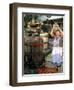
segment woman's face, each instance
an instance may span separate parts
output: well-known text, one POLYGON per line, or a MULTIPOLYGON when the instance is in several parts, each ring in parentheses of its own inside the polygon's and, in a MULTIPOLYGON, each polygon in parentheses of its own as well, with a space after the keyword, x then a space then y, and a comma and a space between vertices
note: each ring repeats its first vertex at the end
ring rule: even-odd
POLYGON ((55 34, 56 37, 60 37, 61 34, 60 31, 56 31, 55 34))

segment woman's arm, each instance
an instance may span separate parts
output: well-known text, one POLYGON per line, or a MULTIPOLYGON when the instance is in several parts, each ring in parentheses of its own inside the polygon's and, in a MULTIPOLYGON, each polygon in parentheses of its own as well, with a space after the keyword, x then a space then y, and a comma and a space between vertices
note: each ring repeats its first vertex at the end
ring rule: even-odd
POLYGON ((64 34, 62 30, 59 28, 59 30, 61 33, 61 37, 63 37, 63 33, 64 34))
POLYGON ((54 32, 53 28, 50 33, 50 34, 53 38, 54 35, 53 32, 54 32))

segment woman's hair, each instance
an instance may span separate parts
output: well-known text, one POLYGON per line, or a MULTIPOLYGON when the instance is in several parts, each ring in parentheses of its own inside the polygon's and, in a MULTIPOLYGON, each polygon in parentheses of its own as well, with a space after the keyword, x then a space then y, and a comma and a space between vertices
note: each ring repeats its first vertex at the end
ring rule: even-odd
POLYGON ((63 31, 62 31, 57 23, 55 23, 54 22, 53 27, 50 34, 53 36, 55 36, 56 32, 59 31, 60 32, 60 36, 63 36, 63 31))
POLYGON ((56 35, 56 32, 59 32, 61 36, 61 31, 59 30, 57 30, 52 33, 55 35, 56 35))

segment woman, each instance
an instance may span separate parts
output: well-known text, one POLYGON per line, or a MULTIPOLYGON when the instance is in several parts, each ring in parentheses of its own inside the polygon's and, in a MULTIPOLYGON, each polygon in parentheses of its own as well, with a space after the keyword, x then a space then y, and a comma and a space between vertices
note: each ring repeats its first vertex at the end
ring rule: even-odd
POLYGON ((58 67, 62 65, 63 61, 63 31, 62 31, 57 23, 56 23, 54 24, 53 25, 53 29, 52 27, 51 33, 50 33, 53 38, 52 43, 52 47, 53 45, 52 50, 52 62, 55 66, 56 64, 56 67, 58 67))

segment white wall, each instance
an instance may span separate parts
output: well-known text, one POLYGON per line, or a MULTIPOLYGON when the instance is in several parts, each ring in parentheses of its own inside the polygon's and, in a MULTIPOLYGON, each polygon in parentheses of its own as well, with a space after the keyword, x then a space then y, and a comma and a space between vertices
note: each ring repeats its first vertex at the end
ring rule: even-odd
MULTIPOLYGON (((73 90, 74 86, 74 84, 73 86, 74 82, 71 84, 65 84, 51 85, 34 86, 19 87, 13 87, 9 86, 8 82, 9 84, 9 3, 12 3, 14 0, 0 0, 0 90, 7 90, 5 89, 10 90, 32 90, 36 89, 37 90, 41 89, 42 90, 42 89, 45 90, 57 90, 61 89, 62 90, 66 89, 66 90, 68 89, 71 90, 69 89, 73 90)), ((53 4, 60 5, 69 5, 73 6, 73 11, 74 9, 74 0, 15 0, 16 3, 17 2, 32 3, 48 4, 52 4, 55 5, 53 4)), ((73 21, 74 23, 74 19, 73 17, 73 21)), ((74 12, 73 15, 74 17, 74 12)), ((74 30, 74 25, 73 28, 74 30)))

